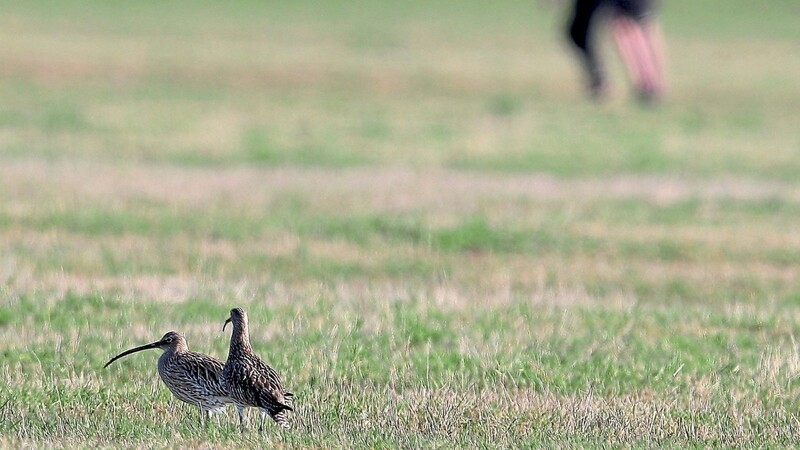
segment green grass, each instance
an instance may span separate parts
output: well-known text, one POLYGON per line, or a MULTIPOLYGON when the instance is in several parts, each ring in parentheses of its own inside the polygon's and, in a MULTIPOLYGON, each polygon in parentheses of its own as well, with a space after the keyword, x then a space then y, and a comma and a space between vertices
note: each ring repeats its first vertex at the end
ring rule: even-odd
POLYGON ((239 2, 223 6, 210 2, 26 2, 0 5, 0 333, 0 447, 182 447, 423 448, 792 447, 799 432, 800 381, 800 239, 800 152, 796 6, 793 0, 776 0, 766 9, 745 1, 664 2, 663 17, 669 51, 670 91, 665 104, 643 109, 631 99, 609 44, 604 47, 615 86, 609 103, 584 101, 575 63, 559 40, 565 11, 547 2, 355 2, 239 2), (192 349, 225 358, 228 336, 220 327, 234 305, 249 312, 255 350, 278 370, 297 398, 291 431, 265 430, 239 433, 233 410, 202 428, 196 410, 173 399, 156 375, 157 351, 137 354, 103 369, 106 360, 126 348, 153 341, 173 329, 185 334, 192 349))

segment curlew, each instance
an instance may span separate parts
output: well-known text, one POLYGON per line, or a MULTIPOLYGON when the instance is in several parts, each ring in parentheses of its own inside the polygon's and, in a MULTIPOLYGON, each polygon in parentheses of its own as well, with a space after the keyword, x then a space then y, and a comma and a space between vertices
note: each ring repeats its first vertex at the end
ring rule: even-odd
POLYGON ((248 320, 246 313, 240 308, 235 308, 230 311, 230 315, 223 325, 223 332, 228 323, 232 323, 233 328, 228 356, 224 366, 222 378, 223 387, 227 390, 239 413, 240 425, 244 430, 243 407, 255 407, 260 409, 262 414, 262 421, 259 429, 263 430, 266 415, 270 416, 277 424, 284 428, 289 428, 289 422, 285 411, 292 411, 293 394, 285 390, 277 372, 255 355, 250 344, 248 320))
POLYGON ((216 358, 200 353, 190 351, 184 337, 177 332, 169 331, 158 341, 127 350, 112 358, 105 364, 104 369, 118 359, 129 354, 149 349, 160 348, 163 352, 158 361, 158 372, 161 379, 174 396, 180 400, 198 407, 201 413, 201 423, 206 418, 210 417, 211 412, 223 412, 225 404, 231 402, 222 384, 222 376, 224 364, 216 358))

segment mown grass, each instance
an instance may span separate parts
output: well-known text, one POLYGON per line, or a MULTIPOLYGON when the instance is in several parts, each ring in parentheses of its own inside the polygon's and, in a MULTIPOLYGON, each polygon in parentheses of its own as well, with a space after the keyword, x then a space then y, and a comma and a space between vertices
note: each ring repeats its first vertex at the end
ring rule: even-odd
POLYGON ((796 341, 800 319, 800 241, 794 231, 800 215, 798 106, 797 7, 792 0, 773 1, 768 10, 745 1, 667 2, 663 14, 670 54, 670 95, 658 108, 639 108, 625 94, 619 66, 608 60, 617 85, 606 105, 584 102, 574 62, 558 40, 563 10, 547 2, 372 2, 238 2, 225 7, 207 2, 27 2, 0 6, 0 272, 0 447, 289 447, 424 448, 791 447, 800 432, 800 350, 796 341), (297 398, 291 431, 268 430, 239 433, 233 410, 203 428, 194 409, 174 400, 155 375, 156 351, 135 355, 101 369, 112 355, 176 329, 186 335, 191 348, 224 358, 228 341, 220 326, 233 305, 249 310, 255 350, 278 369, 297 398))
MULTIPOLYGON (((261 327, 253 329, 257 350, 282 370, 298 395, 297 427, 283 437, 274 429, 262 439, 301 445, 340 442, 345 445, 472 445, 492 439, 495 445, 590 444, 607 443, 692 445, 696 444, 789 443, 797 429, 791 422, 796 405, 796 309, 773 306, 754 314, 749 305, 732 305, 714 314, 701 305, 680 311, 657 306, 603 305, 564 309, 555 298, 549 306, 518 299, 498 309, 476 303, 443 309, 430 294, 411 292, 392 299, 362 288, 352 299, 340 292, 317 290, 317 299, 302 301, 294 291, 243 302, 261 327)), ((175 404, 154 377, 154 355, 138 355, 105 370, 100 368, 109 355, 125 347, 153 339, 166 326, 186 330, 193 346, 223 356, 226 343, 218 325, 227 305, 219 301, 194 298, 172 306, 139 299, 112 300, 69 293, 57 300, 20 298, 9 303, 5 355, 8 384, 3 391, 5 432, 24 441, 134 445, 174 441, 173 432, 187 445, 197 439, 215 442, 262 442, 257 434, 238 435, 232 413, 207 430, 196 427, 196 411, 175 404), (127 329, 122 337, 114 330, 127 329)))

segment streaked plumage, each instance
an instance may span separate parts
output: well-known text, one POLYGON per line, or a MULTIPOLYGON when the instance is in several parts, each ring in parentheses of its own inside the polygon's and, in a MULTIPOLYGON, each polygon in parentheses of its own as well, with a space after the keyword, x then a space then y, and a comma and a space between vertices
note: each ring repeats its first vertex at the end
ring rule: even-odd
POLYGON ((223 328, 230 322, 233 326, 228 357, 224 366, 222 378, 223 386, 236 406, 239 413, 240 423, 243 428, 243 407, 256 407, 262 411, 262 429, 264 415, 268 414, 276 423, 285 428, 290 427, 286 411, 292 411, 293 394, 285 390, 277 372, 255 355, 250 344, 248 319, 246 313, 240 308, 233 308, 223 328))
POLYGON ((129 354, 153 348, 161 348, 163 352, 158 361, 158 372, 161 379, 174 396, 180 400, 198 407, 201 412, 201 419, 210 416, 211 412, 223 412, 226 403, 231 403, 227 392, 222 385, 222 375, 224 364, 219 359, 200 353, 189 351, 187 343, 183 336, 176 332, 170 331, 163 336, 161 340, 128 350, 114 357, 106 363, 105 368, 116 360, 129 354))

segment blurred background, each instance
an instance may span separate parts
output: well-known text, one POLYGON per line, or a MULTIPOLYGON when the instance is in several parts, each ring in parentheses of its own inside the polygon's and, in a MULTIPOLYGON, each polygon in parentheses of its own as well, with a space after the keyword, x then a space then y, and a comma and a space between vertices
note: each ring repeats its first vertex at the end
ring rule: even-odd
POLYGON ((800 1, 668 0, 661 5, 669 89, 663 104, 642 108, 633 98, 607 32, 599 36, 612 84, 607 102, 588 101, 579 67, 565 39, 567 1, 474 1, 50 1, 0 2, 0 357, 0 445, 155 445, 169 437, 173 445, 260 443, 258 435, 240 436, 233 426, 192 429, 194 411, 176 404, 155 377, 155 355, 139 354, 106 371, 97 368, 119 350, 153 341, 172 328, 186 334, 191 348, 225 358, 228 337, 219 330, 232 305, 249 310, 255 350, 276 367, 297 397, 300 432, 284 438, 297 445, 386 447, 572 445, 781 445, 797 437, 800 313, 800 120, 800 1), (175 438, 172 417, 184 418, 175 438))
MULTIPOLYGON (((797 171, 798 136, 796 130, 799 64, 795 55, 798 36, 797 6, 792 0, 777 0, 765 8, 745 1, 664 1, 661 13, 667 42, 669 94, 663 109, 647 114, 632 107, 625 79, 610 45, 603 48, 613 82, 611 103, 598 108, 583 101, 583 79, 564 37, 568 2, 499 1, 490 6, 479 2, 459 1, 390 3, 376 0, 349 2, 242 2, 224 6, 209 2, 6 2, 2 7, 2 139, 0 145, 4 159, 35 158, 161 163, 184 166, 255 165, 448 167, 461 169, 587 175, 642 171, 699 174, 719 172, 791 178, 797 171)), ((599 42, 610 44, 609 36, 601 36, 599 42)))

